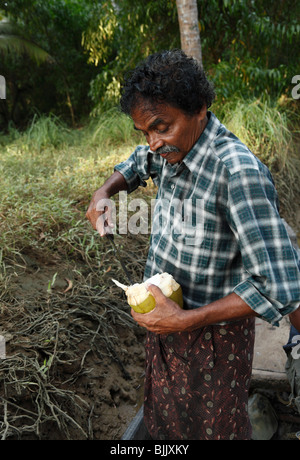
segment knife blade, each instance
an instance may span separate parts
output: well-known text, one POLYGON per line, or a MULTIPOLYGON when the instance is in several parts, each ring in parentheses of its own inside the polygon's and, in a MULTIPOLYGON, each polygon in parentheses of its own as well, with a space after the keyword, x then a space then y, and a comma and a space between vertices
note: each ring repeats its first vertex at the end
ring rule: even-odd
POLYGON ((134 283, 127 269, 123 260, 115 243, 113 233, 107 233, 106 236, 111 243, 114 250, 114 252, 118 259, 120 263, 124 273, 130 284, 130 285, 134 284, 134 283))

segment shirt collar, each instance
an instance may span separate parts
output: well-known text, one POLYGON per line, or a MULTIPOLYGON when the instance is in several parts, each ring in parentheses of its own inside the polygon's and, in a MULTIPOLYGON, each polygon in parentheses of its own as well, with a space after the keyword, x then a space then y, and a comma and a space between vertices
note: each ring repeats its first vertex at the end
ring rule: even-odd
POLYGON ((198 173, 202 162, 212 141, 214 140, 216 136, 221 124, 218 119, 212 112, 208 111, 207 114, 208 121, 206 126, 204 130, 201 134, 199 138, 192 148, 183 160, 183 162, 189 170, 193 173, 198 173))

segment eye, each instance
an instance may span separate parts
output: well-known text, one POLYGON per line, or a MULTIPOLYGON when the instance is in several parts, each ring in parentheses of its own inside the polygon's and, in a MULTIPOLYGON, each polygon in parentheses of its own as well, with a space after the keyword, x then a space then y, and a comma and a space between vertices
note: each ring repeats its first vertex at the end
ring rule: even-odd
POLYGON ((167 127, 163 129, 157 129, 157 133, 159 134, 163 134, 167 132, 169 128, 167 127))

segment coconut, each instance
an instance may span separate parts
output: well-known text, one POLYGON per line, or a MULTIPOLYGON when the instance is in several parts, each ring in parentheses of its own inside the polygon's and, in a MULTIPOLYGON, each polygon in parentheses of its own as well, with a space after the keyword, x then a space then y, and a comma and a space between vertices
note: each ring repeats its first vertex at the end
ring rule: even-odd
POLYGON ((151 284, 158 286, 164 295, 177 303, 183 309, 183 299, 181 286, 174 280, 173 276, 167 273, 158 274, 158 273, 141 284, 137 283, 129 286, 123 284, 116 280, 112 279, 113 282, 119 287, 123 289, 127 297, 128 304, 138 313, 148 313, 154 309, 156 304, 155 299, 151 293, 147 290, 147 286, 151 284))

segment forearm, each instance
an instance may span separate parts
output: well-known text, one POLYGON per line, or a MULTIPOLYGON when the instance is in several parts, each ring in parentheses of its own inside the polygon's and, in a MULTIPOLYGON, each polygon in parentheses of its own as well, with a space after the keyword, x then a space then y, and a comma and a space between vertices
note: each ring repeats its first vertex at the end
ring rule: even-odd
POLYGON ((228 322, 258 316, 237 294, 233 293, 225 297, 200 308, 186 311, 186 316, 184 324, 184 330, 191 330, 206 326, 223 322, 228 322))
POLYGON ((114 172, 105 182, 99 189, 110 197, 121 191, 126 190, 127 190, 127 184, 125 180, 123 175, 119 172, 118 171, 114 171, 114 172))
POLYGON ((221 299, 199 308, 190 310, 183 310, 173 301, 165 297, 157 286, 150 285, 148 289, 155 298, 156 302, 156 308, 147 314, 141 314, 137 313, 132 310, 132 317, 142 326, 149 330, 158 334, 168 334, 183 331, 192 331, 206 326, 223 322, 228 322, 258 316, 237 294, 233 293, 221 299))
POLYGON ((300 331, 300 307, 288 316, 292 325, 296 328, 299 333, 300 331))

